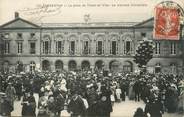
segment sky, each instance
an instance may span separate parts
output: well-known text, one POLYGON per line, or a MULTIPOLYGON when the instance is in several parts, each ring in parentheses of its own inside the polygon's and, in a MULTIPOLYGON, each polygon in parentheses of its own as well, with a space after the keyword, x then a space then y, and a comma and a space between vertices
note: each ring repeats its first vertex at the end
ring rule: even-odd
MULTIPOLYGON (((22 18, 35 23, 85 23, 84 16, 89 13, 89 18, 87 18, 88 22, 140 22, 144 20, 148 19, 154 16, 154 7, 161 2, 167 0, 0 0, 0 25, 14 19, 14 14, 15 12, 19 12, 19 16, 22 18)), ((178 3, 184 10, 184 0, 172 0, 178 3)))

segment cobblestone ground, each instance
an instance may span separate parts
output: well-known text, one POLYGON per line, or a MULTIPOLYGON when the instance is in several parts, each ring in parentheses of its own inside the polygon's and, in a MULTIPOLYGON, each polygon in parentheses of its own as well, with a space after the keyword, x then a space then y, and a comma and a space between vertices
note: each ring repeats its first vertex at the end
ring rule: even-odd
MULTIPOLYGON (((138 102, 133 101, 129 101, 127 98, 125 102, 115 103, 113 107, 113 112, 111 113, 111 117, 133 117, 133 115, 137 108, 140 107, 144 109, 145 105, 142 101, 138 102)), ((20 103, 22 101, 15 101, 14 106, 15 109, 14 110, 12 113, 12 116, 21 116, 21 111, 22 107, 20 103)), ((184 117, 184 115, 175 113, 173 114, 164 113, 163 116, 164 117, 184 117)), ((67 112, 65 111, 64 110, 61 114, 62 117, 65 116, 69 116, 67 112)), ((36 100, 38 103, 38 95, 36 94, 34 94, 36 100)))

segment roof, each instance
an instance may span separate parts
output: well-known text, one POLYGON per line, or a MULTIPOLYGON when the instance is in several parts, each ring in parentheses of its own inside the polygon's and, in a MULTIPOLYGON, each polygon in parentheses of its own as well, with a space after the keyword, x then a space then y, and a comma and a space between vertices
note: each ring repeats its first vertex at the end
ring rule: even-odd
POLYGON ((46 28, 63 27, 70 27, 68 28, 75 27, 130 27, 135 25, 136 24, 138 23, 136 22, 93 22, 89 23, 47 23, 37 24, 41 27, 46 28))
POLYGON ((10 24, 12 24, 17 21, 21 21, 26 23, 34 27, 37 27, 38 29, 39 26, 29 21, 23 19, 19 17, 17 18, 15 18, 15 19, 8 22, 0 26, 2 28, 8 26, 10 24))
MULTIPOLYGON (((153 27, 153 22, 151 22, 155 19, 153 17, 149 19, 139 23, 137 22, 98 22, 82 23, 47 23, 35 24, 29 21, 23 19, 19 17, 13 20, 6 23, 0 26, 2 28, 21 28, 20 23, 20 22, 18 23, 18 27, 17 25, 14 27, 8 26, 10 25, 17 22, 17 21, 20 21, 25 24, 29 26, 25 27, 26 28, 98 28, 98 27, 103 28, 110 27, 108 28, 115 27, 113 28, 120 27, 118 28, 126 27, 124 28, 133 27, 150 26, 152 25, 153 27)), ((26 25, 23 25, 23 29, 24 27, 26 25)))
MULTIPOLYGON (((154 21, 154 17, 152 17, 148 19, 139 23, 133 26, 137 27, 142 26, 150 22, 154 21)), ((151 25, 153 26, 153 22, 151 25)))

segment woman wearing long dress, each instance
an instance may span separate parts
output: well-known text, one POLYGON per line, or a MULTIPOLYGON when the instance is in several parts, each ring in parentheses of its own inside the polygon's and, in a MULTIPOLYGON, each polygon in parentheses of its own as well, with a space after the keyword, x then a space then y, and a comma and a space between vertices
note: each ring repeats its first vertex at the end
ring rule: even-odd
POLYGON ((135 96, 135 92, 133 90, 134 82, 130 82, 129 89, 129 93, 128 94, 129 100, 134 100, 135 96))
POLYGON ((36 103, 35 99, 33 95, 34 94, 30 92, 26 92, 23 98, 23 100, 21 104, 22 104, 22 116, 24 117, 24 116, 26 117, 30 116, 28 117, 36 117, 36 103))

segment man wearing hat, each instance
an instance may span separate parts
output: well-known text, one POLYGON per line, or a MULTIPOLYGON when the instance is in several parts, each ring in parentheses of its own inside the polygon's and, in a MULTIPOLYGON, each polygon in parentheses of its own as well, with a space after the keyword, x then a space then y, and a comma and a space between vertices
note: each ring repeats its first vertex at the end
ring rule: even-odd
POLYGON ((13 108, 10 102, 7 98, 6 94, 3 94, 1 97, 0 103, 1 105, 1 110, 0 115, 5 116, 11 116, 11 112, 13 111, 13 108))
POLYGON ((24 93, 26 94, 23 96, 23 99, 21 104, 22 106, 22 116, 36 117, 36 102, 32 92, 28 91, 24 93))
POLYGON ((7 100, 10 101, 11 105, 13 108, 14 110, 14 102, 16 94, 16 91, 14 87, 11 82, 9 82, 5 92, 7 96, 7 100))
POLYGON ((71 100, 68 105, 68 112, 72 113, 71 114, 71 117, 77 117, 83 115, 83 114, 85 111, 85 106, 83 101, 81 97, 76 90, 74 93, 73 91, 73 95, 71 100))

